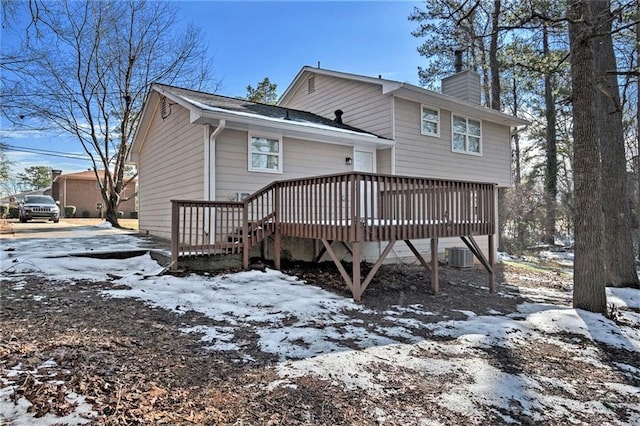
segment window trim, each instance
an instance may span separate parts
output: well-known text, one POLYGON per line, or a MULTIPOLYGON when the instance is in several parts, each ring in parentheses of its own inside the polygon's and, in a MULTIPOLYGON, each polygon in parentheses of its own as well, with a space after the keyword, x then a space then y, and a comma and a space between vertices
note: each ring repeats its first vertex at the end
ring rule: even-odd
MULTIPOLYGON (((283 155, 283 139, 282 135, 263 133, 258 133, 248 132, 248 154, 247 158, 248 164, 248 172, 262 173, 283 174, 283 164, 284 160, 283 155), (262 168, 257 168, 252 166, 252 157, 254 153, 252 149, 252 138, 264 138, 278 141, 279 150, 277 154, 278 158, 278 170, 262 168)), ((257 154, 266 154, 259 152, 254 152, 257 154)), ((269 153, 268 155, 277 155, 274 153, 269 153)))
POLYGON ((422 135, 436 137, 440 137, 441 121, 441 112, 439 108, 432 107, 421 103, 420 108, 420 130, 422 135), (434 133, 429 132, 425 132, 424 127, 423 109, 425 108, 437 112, 438 120, 435 122, 428 120, 427 121, 431 123, 435 123, 438 130, 434 133))
MULTIPOLYGON (((452 112, 451 117, 451 148, 452 152, 457 153, 469 155, 479 156, 483 156, 483 125, 482 120, 460 114, 456 114, 452 112), (469 135, 468 131, 469 127, 468 121, 470 120, 478 122, 480 131, 479 140, 479 152, 469 151, 468 148, 468 139, 469 135), (454 146, 454 136, 461 133, 455 132, 454 125, 454 121, 456 117, 460 118, 465 120, 466 128, 464 135, 465 137, 465 149, 463 150, 456 149, 454 146)), ((475 136, 477 135, 470 135, 475 136)))

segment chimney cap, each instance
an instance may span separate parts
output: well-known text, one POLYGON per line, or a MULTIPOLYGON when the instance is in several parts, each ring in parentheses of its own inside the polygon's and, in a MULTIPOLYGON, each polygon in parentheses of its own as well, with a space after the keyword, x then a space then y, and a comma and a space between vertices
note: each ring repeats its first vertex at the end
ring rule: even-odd
POLYGON ((463 50, 457 49, 459 50, 455 50, 454 55, 455 56, 454 63, 455 72, 457 73, 462 72, 463 64, 462 54, 463 56, 463 50))

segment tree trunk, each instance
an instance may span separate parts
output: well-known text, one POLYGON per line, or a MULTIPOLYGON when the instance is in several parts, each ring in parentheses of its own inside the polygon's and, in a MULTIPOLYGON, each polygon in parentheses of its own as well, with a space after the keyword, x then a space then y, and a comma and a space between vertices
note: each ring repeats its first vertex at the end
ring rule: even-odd
MULTIPOLYGON (((635 151, 636 156, 635 160, 636 166, 635 170, 636 186, 635 188, 636 194, 635 204, 636 208, 636 223, 640 228, 640 91, 638 88, 640 84, 638 84, 636 90, 637 101, 636 104, 636 153, 635 151)), ((635 26, 636 36, 636 46, 640 46, 640 21, 638 21, 635 26)), ((640 48, 636 48, 636 67, 640 68, 640 48)), ((640 259, 640 239, 637 243, 638 247, 637 246, 638 251, 636 254, 637 258, 640 259)), ((640 10, 640 0, 636 0, 637 10, 640 10)), ((635 232, 638 232, 637 228, 635 232)))
MULTIPOLYGON (((489 56, 489 65, 491 76, 491 108, 499 111, 501 108, 501 97, 500 72, 497 54, 498 50, 499 23, 501 4, 501 0, 494 0, 494 7, 492 15, 492 29, 490 41, 489 56)), ((498 200, 499 206, 503 206, 505 201, 507 188, 498 188, 498 200)), ((498 221, 500 225, 498 229, 504 231, 505 209, 499 209, 498 221)), ((498 251, 505 251, 503 232, 498 233, 498 251)))
POLYGON ((606 313, 605 272, 603 245, 603 227, 599 149, 596 135, 595 98, 595 90, 593 78, 593 59, 590 44, 592 28, 589 24, 589 11, 587 0, 569 0, 568 5, 570 52, 573 108, 574 172, 576 210, 575 221, 575 249, 573 303, 574 307, 602 313, 606 313))
POLYGON ((498 51, 499 21, 501 6, 501 0, 494 0, 494 8, 492 16, 492 30, 490 42, 489 57, 489 64, 491 72, 491 108, 500 111, 501 107, 501 99, 500 70, 497 55, 498 51))
POLYGON ((631 225, 631 215, 627 190, 626 163, 623 123, 623 114, 616 71, 617 71, 616 61, 611 33, 612 19, 609 0, 594 0, 589 3, 597 36, 592 41, 596 87, 597 132, 602 162, 602 186, 607 189, 602 195, 605 228, 604 239, 606 270, 606 285, 617 287, 640 287, 635 267, 633 252, 633 239, 631 225))
MULTIPOLYGON (((558 164, 557 155, 557 133, 555 99, 553 92, 551 69, 546 69, 544 76, 544 90, 546 125, 546 155, 545 178, 545 204, 546 208, 545 225, 545 229, 543 241, 548 244, 554 244, 556 231, 557 201, 558 192, 557 187, 558 164)), ((543 37, 543 53, 546 58, 550 53, 548 37, 549 38, 547 23, 543 23, 542 31, 543 37)))

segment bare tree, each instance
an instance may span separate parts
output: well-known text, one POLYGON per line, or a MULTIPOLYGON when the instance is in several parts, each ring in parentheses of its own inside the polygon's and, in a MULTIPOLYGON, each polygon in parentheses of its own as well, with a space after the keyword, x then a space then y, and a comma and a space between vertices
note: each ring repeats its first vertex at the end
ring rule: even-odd
POLYGON ((188 83, 190 87, 200 88, 207 80, 206 48, 199 30, 189 26, 183 28, 178 25, 176 4, 165 2, 127 0, 110 2, 92 1, 87 2, 31 0, 29 4, 32 20, 24 35, 24 42, 19 55, 28 59, 24 62, 3 63, 3 105, 3 114, 17 124, 27 121, 43 127, 53 124, 78 138, 92 162, 106 208, 106 220, 118 227, 117 208, 124 188, 133 178, 125 174, 125 163, 147 90, 152 82, 158 81, 170 84, 188 83))
POLYGON ((604 219, 606 231, 604 235, 606 266, 606 284, 617 287, 640 287, 635 267, 631 226, 631 215, 628 195, 623 118, 623 114, 618 82, 616 61, 612 37, 612 26, 613 16, 610 12, 610 4, 608 0, 594 0, 589 3, 594 21, 596 35, 592 42, 597 90, 596 102, 597 114, 597 131, 602 161, 602 185, 607 190, 603 192, 604 219))
POLYGON ((573 307, 596 312, 606 313, 605 272, 603 245, 603 227, 599 148, 596 134, 595 91, 591 41, 593 33, 587 0, 569 0, 567 14, 569 22, 569 31, 573 110, 575 202, 576 206, 575 227, 575 245, 573 307))

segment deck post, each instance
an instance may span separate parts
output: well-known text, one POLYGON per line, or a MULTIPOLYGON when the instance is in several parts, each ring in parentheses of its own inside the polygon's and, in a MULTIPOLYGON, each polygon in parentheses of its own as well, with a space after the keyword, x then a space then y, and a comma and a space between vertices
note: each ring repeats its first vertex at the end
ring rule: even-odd
POLYGON ((249 253, 250 249, 249 238, 248 210, 248 205, 245 200, 243 207, 242 218, 242 255, 243 269, 248 270, 249 266, 249 253))
POLYGON ((275 227, 274 232, 274 244, 273 248, 274 252, 274 265, 275 269, 280 270, 281 266, 281 244, 280 221, 280 186, 276 185, 274 189, 274 204, 273 208, 274 214, 274 221, 273 226, 275 227))
POLYGON ((359 302, 361 301, 362 292, 361 273, 361 262, 360 243, 354 241, 352 251, 352 262, 353 268, 352 275, 353 289, 353 293, 354 301, 359 302))
POLYGON ((176 271, 178 267, 179 247, 179 206, 176 201, 172 201, 171 226, 171 262, 170 267, 172 271, 176 271))
POLYGON ((439 261, 438 256, 438 238, 431 238, 430 251, 431 249, 431 284, 432 292, 435 293, 439 292, 438 261, 439 261))
POLYGON ((495 280, 495 269, 496 259, 495 240, 496 234, 492 234, 488 236, 488 243, 489 259, 488 261, 490 266, 489 277, 489 287, 490 293, 495 293, 496 289, 495 280))

